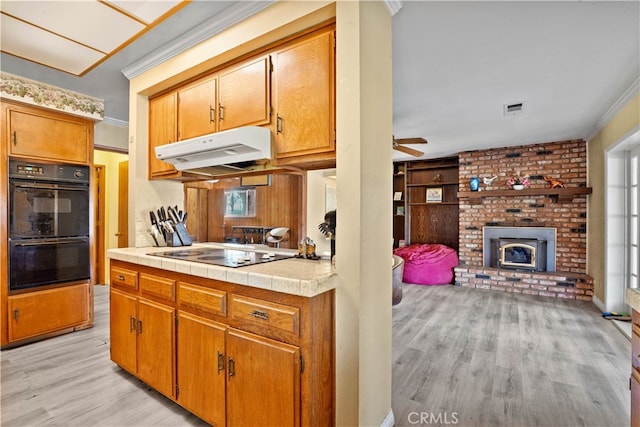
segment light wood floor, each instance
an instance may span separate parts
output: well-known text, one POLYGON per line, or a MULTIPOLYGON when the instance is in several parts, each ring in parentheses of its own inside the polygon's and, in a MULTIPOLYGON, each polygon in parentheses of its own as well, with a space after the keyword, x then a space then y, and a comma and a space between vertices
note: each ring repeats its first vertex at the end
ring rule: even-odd
POLYGON ((403 285, 403 301, 393 309, 393 408, 397 426, 417 425, 422 416, 423 424, 456 424, 460 426, 629 426, 630 408, 629 380, 631 345, 628 339, 590 303, 550 299, 542 297, 485 291, 453 286, 435 286, 403 285))
MULTIPOLYGON (((490 292, 451 286, 404 285, 404 299, 393 310, 394 326, 393 409, 397 425, 524 426, 629 426, 629 390, 630 342, 590 304, 550 300, 546 298, 490 292)), ((94 328, 1 352, 1 375, 0 426, 198 426, 204 423, 121 370, 109 360, 108 287, 97 286, 95 293, 96 320, 94 328)))
POLYGON ((207 426, 202 421, 123 371, 110 360, 109 349, 109 311, 107 286, 95 286, 95 322, 93 328, 61 336, 1 352, 1 376, 0 423, 1 427, 20 426, 62 426, 66 427, 111 426, 207 426))

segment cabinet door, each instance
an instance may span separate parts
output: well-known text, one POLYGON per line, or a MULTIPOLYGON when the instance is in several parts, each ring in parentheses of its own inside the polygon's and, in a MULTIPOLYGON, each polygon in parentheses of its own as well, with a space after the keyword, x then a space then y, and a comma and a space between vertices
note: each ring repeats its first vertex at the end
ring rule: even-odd
POLYGON ((270 122, 270 61, 269 56, 265 56, 223 71, 219 75, 219 96, 218 127, 220 131, 247 125, 262 125, 270 122))
POLYGON ((176 130, 177 100, 177 94, 173 92, 166 95, 153 99, 149 101, 149 177, 168 175, 177 173, 177 170, 170 164, 157 159, 155 153, 155 147, 174 142, 177 140, 176 130))
POLYGON ((216 116, 217 104, 216 100, 217 78, 211 77, 196 82, 184 88, 179 89, 178 96, 178 138, 182 140, 215 132, 216 130, 216 116))
POLYGON ((225 425, 225 348, 224 343, 226 326, 183 312, 179 312, 178 316, 177 347, 177 375, 179 391, 178 396, 178 403, 207 422, 218 427, 225 425))
POLYGON ((8 297, 9 327, 9 341, 11 342, 80 325, 88 320, 88 285, 84 284, 41 291, 32 292, 8 297))
POLYGON ((630 379, 631 397, 631 427, 640 427, 640 372, 632 368, 632 374, 630 379))
POLYGON ((175 322, 174 309, 170 307, 140 298, 138 302, 137 313, 138 322, 137 329, 137 371, 140 379, 163 394, 170 397, 175 397, 174 364, 174 340, 175 322))
POLYGON ((88 124, 60 117, 22 111, 10 110, 10 130, 9 155, 26 156, 39 159, 69 161, 73 162, 86 163, 90 161, 89 151, 93 136, 92 129, 88 124))
POLYGON ((285 48, 274 54, 274 81, 276 120, 276 157, 281 158, 335 151, 334 124, 334 92, 335 94, 333 31, 319 34, 285 48))
POLYGON ((110 346, 111 360, 126 370, 131 373, 136 373, 136 341, 137 315, 136 311, 137 301, 135 297, 112 289, 110 293, 110 346))
POLYGON ((299 348, 230 328, 227 334, 227 425, 296 426, 300 424, 300 355, 299 348))

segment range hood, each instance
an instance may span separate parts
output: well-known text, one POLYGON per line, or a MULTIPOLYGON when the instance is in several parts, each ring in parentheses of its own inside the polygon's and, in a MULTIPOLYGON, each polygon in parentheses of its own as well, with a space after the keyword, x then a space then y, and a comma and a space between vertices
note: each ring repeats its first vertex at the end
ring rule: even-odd
POLYGON ((271 155, 271 133, 269 129, 256 126, 247 126, 197 137, 177 142, 155 147, 155 154, 158 159, 173 164, 177 170, 212 175, 221 174, 227 172, 244 170, 255 165, 258 160, 270 159, 271 155))

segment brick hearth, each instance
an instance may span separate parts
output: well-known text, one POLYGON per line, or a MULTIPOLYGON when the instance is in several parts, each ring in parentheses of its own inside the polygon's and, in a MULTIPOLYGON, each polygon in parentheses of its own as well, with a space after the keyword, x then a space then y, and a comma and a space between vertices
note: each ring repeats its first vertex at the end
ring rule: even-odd
MULTIPOLYGON (((561 200, 556 202, 544 195, 520 196, 517 190, 511 190, 514 194, 506 196, 484 197, 481 204, 470 204, 468 199, 459 199, 459 254, 460 264, 455 270, 456 284, 470 287, 575 299, 590 300, 593 293, 593 281, 586 273, 586 195, 578 196, 568 203, 561 200), (553 227, 557 229, 556 252, 556 272, 535 273, 493 268, 483 266, 482 231, 483 226, 522 226, 553 227)), ((498 176, 490 185, 481 184, 481 191, 507 189, 506 180, 517 173, 531 178, 531 188, 547 189, 549 185, 543 178, 549 176, 560 180, 568 187, 585 187, 587 173, 586 144, 582 139, 541 144, 465 152, 459 154, 459 191, 469 191, 469 182, 472 177, 486 178, 498 176)))

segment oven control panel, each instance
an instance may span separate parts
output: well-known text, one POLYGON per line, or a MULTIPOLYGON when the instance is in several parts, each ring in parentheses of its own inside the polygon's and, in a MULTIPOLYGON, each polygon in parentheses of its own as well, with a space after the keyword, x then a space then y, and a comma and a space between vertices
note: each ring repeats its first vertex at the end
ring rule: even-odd
POLYGON ((36 175, 40 176, 44 175, 44 170, 42 166, 38 166, 26 164, 17 164, 16 167, 16 173, 20 175, 29 175, 33 176, 36 175))
POLYGON ((50 164, 36 163, 25 160, 10 159, 9 164, 9 178, 35 179, 53 181, 75 182, 79 183, 88 184, 90 179, 90 171, 88 166, 64 164, 50 164))

